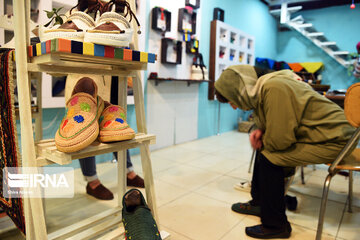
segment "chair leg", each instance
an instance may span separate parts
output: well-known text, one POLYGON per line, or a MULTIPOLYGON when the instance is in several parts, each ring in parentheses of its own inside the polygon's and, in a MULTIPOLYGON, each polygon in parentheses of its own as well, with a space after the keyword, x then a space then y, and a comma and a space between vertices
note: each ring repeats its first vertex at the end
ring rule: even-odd
POLYGON ((317 229, 316 240, 321 240, 321 238, 323 227, 324 220, 326 207, 328 196, 328 194, 330 186, 330 182, 333 176, 329 174, 328 175, 324 183, 323 193, 321 203, 319 216, 318 225, 317 229))
POLYGON ((305 184, 304 175, 304 168, 305 167, 301 166, 301 181, 303 185, 305 184))
POLYGON ((349 185, 348 202, 348 212, 351 213, 352 213, 352 208, 353 192, 353 171, 351 170, 349 170, 349 185))
POLYGON ((284 195, 286 195, 290 187, 290 186, 292 183, 295 177, 296 173, 297 172, 299 167, 296 167, 295 172, 291 177, 287 178, 286 178, 285 182, 285 186, 284 195))
POLYGON ((253 150, 251 158, 251 161, 249 166, 248 173, 251 173, 251 171, 254 161, 256 150, 253 150))

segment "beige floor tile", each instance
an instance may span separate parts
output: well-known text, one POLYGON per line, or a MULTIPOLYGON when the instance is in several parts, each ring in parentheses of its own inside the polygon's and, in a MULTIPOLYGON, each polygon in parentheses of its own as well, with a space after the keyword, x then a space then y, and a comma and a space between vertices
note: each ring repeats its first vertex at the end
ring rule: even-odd
MULTIPOLYGON (((298 206, 296 212, 291 211, 287 211, 287 216, 290 223, 314 230, 318 229, 317 228, 318 218, 320 206, 321 199, 303 195, 297 194, 298 206)), ((324 232, 331 235, 336 236, 337 231, 338 229, 345 204, 341 204, 333 201, 328 201, 327 206, 325 217, 324 226, 324 232)))
POLYGON ((216 173, 203 170, 198 168, 185 165, 181 165, 176 167, 168 169, 167 171, 160 172, 154 176, 155 178, 167 183, 187 189, 190 191, 200 187, 212 181, 221 176, 222 175, 216 173))
POLYGON ((353 212, 348 214, 347 209, 346 209, 340 228, 338 233, 338 237, 343 238, 349 240, 355 240, 359 239, 360 233, 360 229, 359 225, 360 221, 360 208, 354 207, 352 208, 353 212))
POLYGON ((177 232, 176 232, 173 230, 164 226, 160 225, 161 227, 161 231, 165 231, 170 234, 170 239, 173 240, 193 240, 189 238, 184 234, 177 232))
POLYGON ((159 207, 170 202, 175 200, 184 195, 188 193, 187 189, 172 185, 165 182, 159 180, 155 180, 155 187, 157 203, 158 207, 159 207))
POLYGON ((249 192, 236 190, 234 189, 234 185, 239 182, 243 180, 241 179, 227 176, 223 176, 196 190, 196 192, 205 196, 222 201, 227 202, 225 203, 232 204, 238 202, 246 202, 250 200, 251 200, 251 196, 249 192))
POLYGON ((216 152, 221 150, 225 147, 218 144, 203 143, 201 140, 196 140, 198 141, 194 141, 181 144, 177 145, 177 147, 184 148, 184 149, 193 150, 201 152, 210 153, 216 152))
POLYGON ((192 193, 159 208, 159 216, 161 220, 161 224, 166 227, 170 228, 174 231, 181 233, 194 240, 214 240, 218 239, 235 226, 244 216, 234 213, 230 209, 230 204, 208 198, 196 193, 192 193))
POLYGON ((237 160, 230 158, 229 158, 215 154, 208 154, 192 162, 188 162, 187 165, 188 165, 200 168, 209 171, 216 172, 222 174, 228 173, 236 168, 241 166, 241 163, 237 160))
POLYGON ((251 168, 251 173, 248 172, 249 169, 250 159, 248 163, 245 163, 241 165, 241 166, 225 174, 232 177, 244 179, 249 180, 251 181, 252 177, 252 170, 251 168))
POLYGON ((194 150, 183 148, 178 145, 175 145, 175 146, 162 149, 151 152, 151 157, 154 158, 159 157, 170 160, 173 162, 178 163, 186 163, 190 161, 194 161, 203 156, 207 153, 203 151, 194 150))
POLYGON ((222 150, 218 152, 215 152, 214 154, 228 158, 234 159, 241 163, 250 163, 251 158, 252 154, 252 150, 250 147, 246 146, 239 146, 237 147, 227 147, 222 150))

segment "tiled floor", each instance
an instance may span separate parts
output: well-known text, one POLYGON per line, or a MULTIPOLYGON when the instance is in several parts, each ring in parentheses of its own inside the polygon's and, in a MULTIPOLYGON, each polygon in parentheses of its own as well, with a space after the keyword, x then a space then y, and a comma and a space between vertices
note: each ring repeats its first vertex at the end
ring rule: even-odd
MULTIPOLYGON (((251 174, 247 173, 252 151, 249 145, 247 134, 236 132, 230 132, 224 134, 174 146, 152 152, 152 159, 156 193, 161 229, 171 233, 171 240, 222 240, 251 239, 244 234, 245 227, 257 224, 261 221, 256 217, 242 215, 232 212, 230 208, 232 203, 242 201, 248 201, 251 195, 247 192, 235 190, 232 186, 241 181, 251 179, 251 174)), ((286 212, 293 229, 291 239, 314 239, 316 228, 323 183, 327 170, 326 166, 317 165, 315 172, 311 166, 305 168, 305 178, 306 184, 302 185, 298 173, 291 187, 289 194, 297 197, 299 203, 296 212, 286 212)), ((332 180, 325 221, 323 239, 359 239, 360 231, 360 176, 355 173, 354 186, 354 202, 353 213, 347 213, 346 196, 348 180, 342 176, 337 176, 332 180)), ((85 194, 85 183, 81 176, 81 171, 76 169, 76 194, 74 199, 51 199, 46 201, 48 230, 50 232, 102 211, 116 204, 117 199, 109 202, 96 200, 85 194)), ((102 182, 113 191, 116 192, 116 168, 114 163, 104 163, 98 165, 98 173, 102 182)), ((17 231, 13 231, 5 235, 0 235, 0 239, 22 239, 17 231)), ((133 156, 132 159, 137 173, 142 174, 140 156, 133 156)))

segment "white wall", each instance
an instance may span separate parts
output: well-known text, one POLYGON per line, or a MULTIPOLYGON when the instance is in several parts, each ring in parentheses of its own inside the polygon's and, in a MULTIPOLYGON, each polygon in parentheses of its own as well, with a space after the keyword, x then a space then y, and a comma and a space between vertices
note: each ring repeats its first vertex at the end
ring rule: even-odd
MULTIPOLYGON (((199 84, 193 84, 188 87, 186 82, 174 82, 176 81, 162 82, 156 87, 154 81, 149 80, 147 87, 147 124, 149 133, 154 133, 157 137, 157 143, 151 148, 156 149, 172 145, 197 139, 198 131, 198 112, 199 84)), ((169 78, 190 79, 191 68, 193 55, 185 53, 186 44, 183 41, 182 60, 182 65, 161 64, 161 41, 162 37, 160 33, 151 29, 151 13, 147 18, 150 22, 149 43, 149 47, 148 51, 157 54, 158 58, 157 63, 148 65, 148 75, 152 72, 157 72, 159 77, 164 78, 169 78)), ((185 0, 174 1, 162 0, 150 0, 150 11, 156 6, 164 8, 171 12, 171 32, 167 32, 165 36, 182 41, 183 35, 177 31, 178 25, 178 10, 185 7, 185 0)), ((201 41, 199 33, 201 24, 201 9, 197 9, 197 24, 196 35, 201 45, 201 41)))

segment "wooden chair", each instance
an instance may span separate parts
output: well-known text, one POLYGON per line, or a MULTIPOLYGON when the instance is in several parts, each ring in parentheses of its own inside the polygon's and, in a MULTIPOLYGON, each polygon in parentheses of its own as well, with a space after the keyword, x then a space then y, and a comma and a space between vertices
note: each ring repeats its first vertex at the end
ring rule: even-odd
POLYGON ((322 233, 326 206, 330 184, 332 177, 336 175, 340 170, 349 170, 349 183, 348 202, 349 206, 348 208, 348 212, 352 212, 352 197, 353 175, 353 171, 360 171, 360 148, 356 148, 352 151, 357 144, 360 136, 360 83, 356 83, 351 86, 347 91, 345 99, 345 114, 347 119, 351 125, 357 128, 353 135, 339 154, 334 162, 330 166, 328 170, 329 173, 325 179, 322 198, 319 216, 317 232, 316 236, 316 240, 320 240, 322 233), (352 152, 350 157, 346 157, 346 163, 343 160, 351 150, 352 152))

